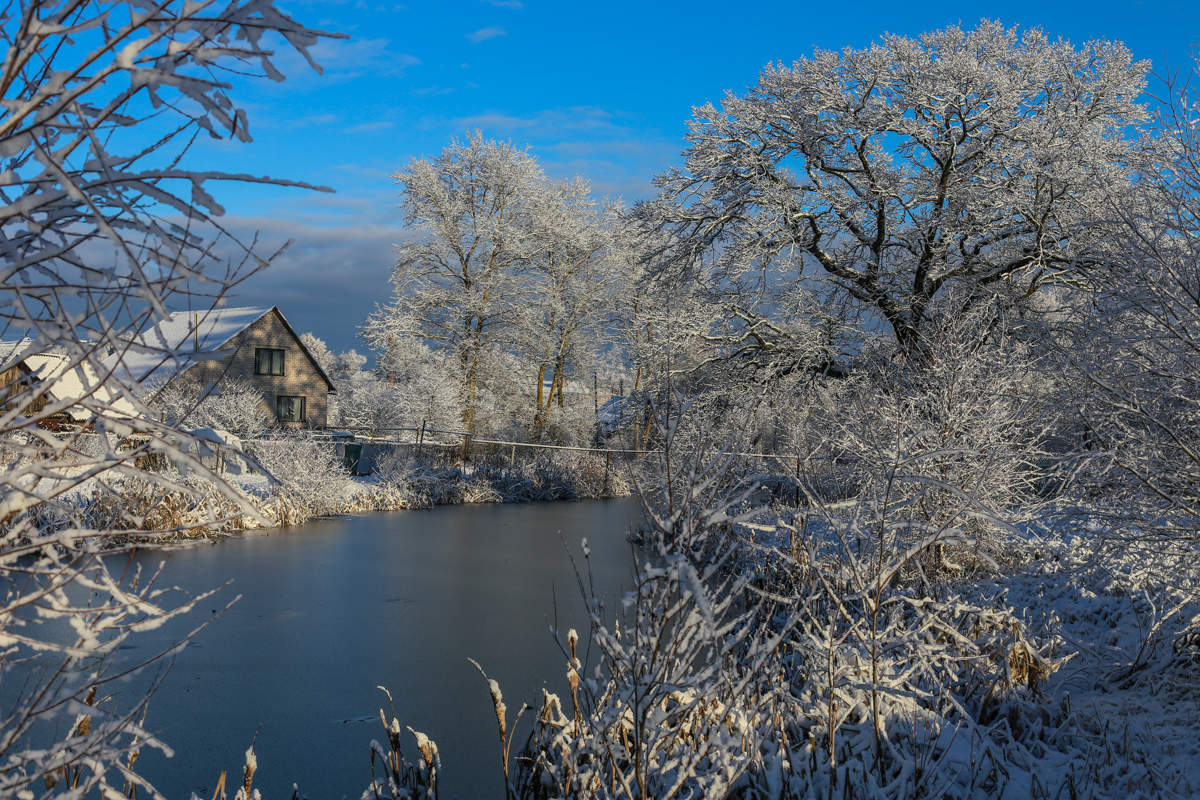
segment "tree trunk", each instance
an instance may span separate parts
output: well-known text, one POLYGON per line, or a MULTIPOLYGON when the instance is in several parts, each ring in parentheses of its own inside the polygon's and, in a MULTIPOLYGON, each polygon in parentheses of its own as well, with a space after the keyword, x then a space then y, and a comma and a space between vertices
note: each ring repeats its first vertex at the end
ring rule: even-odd
POLYGON ((483 327, 483 320, 477 320, 473 326, 470 345, 463 355, 465 369, 462 396, 462 420, 465 431, 462 446, 461 456, 464 461, 469 459, 470 440, 475 432, 476 422, 476 408, 477 384, 481 351, 483 327))
POLYGON ((535 442, 541 442, 542 435, 546 420, 546 415, 543 407, 544 397, 544 382, 546 370, 548 365, 543 361, 539 366, 537 378, 537 386, 535 410, 533 438, 535 442))

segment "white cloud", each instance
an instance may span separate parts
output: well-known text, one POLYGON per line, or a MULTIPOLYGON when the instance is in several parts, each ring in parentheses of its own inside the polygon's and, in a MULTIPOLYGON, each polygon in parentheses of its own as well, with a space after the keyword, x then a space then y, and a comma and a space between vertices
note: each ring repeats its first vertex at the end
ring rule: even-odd
POLYGON ((390 121, 374 121, 357 125, 347 128, 345 132, 350 134, 357 133, 364 133, 388 129, 394 127, 395 123, 390 121))
POLYGON ((458 128, 470 130, 479 129, 486 131, 490 130, 509 131, 532 127, 538 124, 538 119, 531 117, 522 117, 498 113, 485 113, 456 119, 453 124, 458 128))
POLYGON ((426 97, 441 96, 453 93, 455 89, 451 87, 437 86, 415 88, 410 91, 410 94, 415 97, 426 97))
POLYGON ((309 49, 310 54, 323 71, 324 75, 316 75, 296 52, 285 45, 278 46, 279 55, 274 62, 287 77, 286 90, 323 87, 367 76, 378 77, 402 77, 408 69, 422 65, 421 59, 411 53, 397 52, 390 40, 383 38, 363 38, 359 39, 323 39, 309 49))
POLYGON ((529 129, 552 130, 564 130, 614 133, 620 130, 611 112, 597 107, 580 106, 545 110, 529 115, 513 115, 497 112, 487 112, 457 119, 452 123, 458 128, 508 131, 529 129))
POLYGON ((364 223, 325 226, 267 217, 232 217, 222 220, 232 232, 247 240, 255 233, 259 234, 260 252, 268 253, 288 239, 293 243, 267 268, 233 289, 228 300, 231 305, 277 305, 297 329, 312 331, 336 350, 365 347, 357 338, 357 328, 378 303, 386 302, 392 292, 388 281, 395 259, 394 250, 405 234, 399 224, 364 223))
POLYGON ((506 36, 507 32, 505 28, 497 26, 489 26, 477 30, 465 36, 472 43, 477 44, 495 38, 506 36))

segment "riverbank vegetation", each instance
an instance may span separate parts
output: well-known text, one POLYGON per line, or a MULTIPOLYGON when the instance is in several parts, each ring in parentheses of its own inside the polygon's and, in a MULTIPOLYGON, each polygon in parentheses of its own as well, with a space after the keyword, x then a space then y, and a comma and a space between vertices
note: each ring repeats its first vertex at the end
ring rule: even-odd
MULTIPOLYGON (((584 452, 553 452, 522 460, 456 462, 450 459, 398 454, 383 459, 372 476, 351 477, 329 439, 300 435, 247 442, 240 457, 245 459, 235 475, 227 466, 219 484, 209 475, 186 475, 170 469, 160 470, 155 479, 127 475, 112 482, 95 481, 76 488, 79 513, 86 525, 106 530, 153 531, 152 541, 171 542, 210 538, 244 531, 300 524, 316 518, 381 511, 417 510, 442 505, 552 501, 629 497, 635 489, 628 470, 612 468, 603 456, 584 452)), ((46 530, 56 529, 55 519, 44 519, 46 530)))

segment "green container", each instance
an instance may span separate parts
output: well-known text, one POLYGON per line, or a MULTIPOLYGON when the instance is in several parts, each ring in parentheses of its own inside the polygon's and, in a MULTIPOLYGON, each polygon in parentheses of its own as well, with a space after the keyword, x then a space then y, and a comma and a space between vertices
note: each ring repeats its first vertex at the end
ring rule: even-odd
POLYGON ((351 475, 359 475, 359 463, 362 455, 363 443, 347 442, 344 446, 344 466, 351 475))

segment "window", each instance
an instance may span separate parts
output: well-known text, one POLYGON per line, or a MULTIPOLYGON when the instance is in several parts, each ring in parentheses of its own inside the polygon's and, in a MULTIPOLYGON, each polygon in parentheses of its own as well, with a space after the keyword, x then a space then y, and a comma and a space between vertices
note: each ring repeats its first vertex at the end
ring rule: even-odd
POLYGON ((302 396, 287 396, 279 395, 276 400, 276 418, 282 422, 306 422, 306 399, 302 396))
POLYGON ((255 374, 284 376, 284 349, 258 348, 255 351, 255 374))

